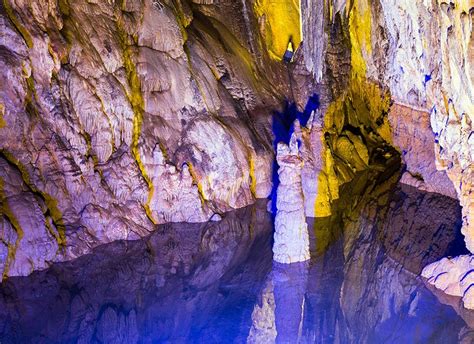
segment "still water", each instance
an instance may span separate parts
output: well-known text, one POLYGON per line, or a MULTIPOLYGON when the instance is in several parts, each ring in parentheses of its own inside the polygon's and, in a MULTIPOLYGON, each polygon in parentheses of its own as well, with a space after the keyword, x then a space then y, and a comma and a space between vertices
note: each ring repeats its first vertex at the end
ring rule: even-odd
POLYGON ((34 273, 27 277, 11 278, 0 286, 0 343, 274 343, 470 343, 474 336, 470 325, 474 317, 460 306, 458 299, 433 294, 418 276, 423 265, 459 249, 459 210, 454 201, 435 195, 422 193, 400 186, 393 195, 388 211, 375 213, 368 208, 348 225, 334 219, 310 220, 312 260, 306 263, 285 265, 272 263, 272 219, 266 211, 264 202, 225 215, 221 222, 202 224, 172 224, 160 226, 150 237, 130 242, 117 242, 99 247, 93 253, 73 261, 54 265, 48 270, 34 273))

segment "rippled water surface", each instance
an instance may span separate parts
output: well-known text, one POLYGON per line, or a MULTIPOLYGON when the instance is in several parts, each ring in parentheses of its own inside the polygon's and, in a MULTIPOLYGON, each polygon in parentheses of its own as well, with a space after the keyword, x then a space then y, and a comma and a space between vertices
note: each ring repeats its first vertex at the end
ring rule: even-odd
POLYGON ((97 248, 94 253, 70 262, 55 265, 47 271, 37 272, 28 277, 11 278, 0 286, 0 343, 189 343, 269 343, 273 342, 294 343, 470 343, 474 337, 470 328, 472 315, 459 306, 459 300, 431 293, 417 275, 424 265, 458 249, 459 210, 454 201, 439 196, 419 192, 407 187, 400 187, 393 195, 389 207, 379 210, 377 205, 369 206, 347 225, 333 219, 309 220, 312 239, 312 260, 307 263, 284 265, 272 263, 272 222, 263 203, 225 215, 221 222, 204 224, 176 224, 162 226, 148 238, 132 242, 117 242, 97 248))

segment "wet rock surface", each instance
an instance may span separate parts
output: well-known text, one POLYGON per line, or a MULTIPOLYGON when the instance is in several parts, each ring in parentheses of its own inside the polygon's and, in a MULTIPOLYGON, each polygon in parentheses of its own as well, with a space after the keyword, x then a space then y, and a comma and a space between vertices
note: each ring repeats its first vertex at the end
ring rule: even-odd
MULTIPOLYGON (((170 222, 204 222, 218 219, 224 212, 246 206, 271 194, 276 133, 272 129, 272 112, 281 110, 285 101, 301 110, 317 95, 319 102, 301 133, 302 181, 306 216, 333 217, 343 205, 352 209, 352 201, 342 203, 344 185, 361 179, 360 174, 383 180, 385 174, 395 174, 391 161, 401 156, 402 182, 424 190, 458 198, 462 206, 463 227, 467 247, 472 250, 472 233, 473 117, 472 58, 473 54, 472 5, 469 1, 337 1, 305 0, 299 5, 292 1, 130 1, 43 1, 5 0, 0 5, 2 44, 0 48, 0 258, 3 277, 27 274, 47 267, 53 262, 80 257, 103 243, 146 236, 159 224, 170 222), (297 48, 292 64, 282 64, 281 55, 290 37, 297 48)), ((357 201, 365 190, 357 186, 352 194, 357 201)))
MULTIPOLYGON (((468 250, 473 250, 472 191, 473 169, 472 4, 468 1, 301 1, 301 9, 295 2, 241 1, 36 1, 10 0, 0 3, 1 28, 0 65, 0 263, 2 277, 26 275, 49 267, 53 263, 88 255, 96 246, 118 240, 135 240, 148 235, 160 224, 171 222, 227 223, 225 212, 248 205, 271 194, 275 136, 272 127, 272 111, 281 109, 284 99, 302 109, 315 94, 320 100, 301 132, 301 185, 280 192, 297 192, 297 221, 287 221, 297 230, 304 228, 303 214, 319 217, 314 231, 326 239, 318 240, 312 254, 335 248, 328 240, 338 235, 337 226, 344 228, 343 242, 338 244, 344 258, 337 269, 328 272, 326 264, 322 271, 339 276, 341 296, 336 292, 327 294, 327 298, 341 303, 340 309, 330 308, 331 320, 341 311, 348 328, 342 329, 332 321, 325 330, 340 341, 378 338, 394 320, 392 313, 412 316, 419 295, 408 271, 419 274, 423 266, 447 254, 468 253, 458 249, 459 210, 455 198, 462 204, 462 229, 468 250), (292 34, 296 46, 302 41, 291 65, 282 65, 280 56, 292 34), (383 301, 379 309, 369 309, 366 324, 354 315, 378 297, 383 301), (424 192, 416 193, 406 185, 371 197, 369 191, 379 187, 390 190, 397 179, 424 192), (384 308, 390 299, 393 311, 384 308), (371 329, 360 334, 356 328, 371 329)), ((142 335, 140 313, 136 307, 98 307, 88 315, 98 324, 93 333, 80 334, 85 338, 108 342, 108 333, 121 332, 120 340, 134 340, 142 335)), ((275 286, 267 280, 265 298, 269 306, 254 314, 273 314, 274 324, 264 319, 259 326, 244 325, 254 330, 252 338, 258 338, 262 326, 278 339, 279 309, 275 286)), ((457 289, 471 257, 440 261, 439 268, 457 289), (453 262, 464 262, 461 268, 446 269, 453 262)), ((171 226, 172 242, 158 242, 156 252, 185 239, 171 226)), ((470 293, 466 278, 455 295, 470 293)), ((320 333, 308 325, 306 335, 314 340, 320 333)), ((224 226, 221 235, 223 241, 233 231, 224 226)), ((299 258, 307 258, 306 237, 299 258)), ((126 252, 109 253, 110 261, 126 252)), ((292 336, 303 334, 290 325, 292 336)))
POLYGON ((423 192, 405 184, 384 192, 378 191, 361 203, 351 217, 336 216, 308 221, 310 228, 311 260, 305 263, 287 264, 272 263, 272 223, 264 202, 223 216, 222 221, 203 224, 172 224, 160 226, 158 231, 146 238, 135 241, 120 241, 98 247, 91 253, 71 262, 59 263, 47 270, 33 273, 28 277, 12 277, 0 285, 0 335, 7 342, 113 342, 119 343, 184 341, 199 342, 219 342, 231 340, 254 343, 291 341, 333 343, 384 342, 421 342, 450 343, 469 339, 472 323, 469 311, 450 306, 447 301, 432 294, 417 275, 423 266, 444 256, 464 253, 462 245, 463 239, 456 230, 460 225, 460 209, 455 201, 438 194, 423 192), (389 194, 385 207, 376 201, 385 194, 389 194), (428 249, 433 241, 438 244, 432 250, 428 249), (442 208, 446 217, 437 216, 442 208), (413 221, 405 222, 409 213, 413 221))

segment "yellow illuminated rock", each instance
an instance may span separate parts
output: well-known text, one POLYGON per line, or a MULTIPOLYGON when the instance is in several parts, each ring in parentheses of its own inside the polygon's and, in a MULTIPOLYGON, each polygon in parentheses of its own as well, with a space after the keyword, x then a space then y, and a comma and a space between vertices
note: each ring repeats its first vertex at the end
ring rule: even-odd
POLYGON ((281 60, 287 48, 290 38, 293 43, 293 49, 297 49, 302 40, 300 13, 300 4, 299 0, 257 0, 254 6, 254 10, 257 16, 262 34, 264 35, 267 49, 271 57, 277 60, 281 60))
POLYGON ((366 71, 366 56, 371 53, 371 16, 370 7, 367 0, 358 0, 353 2, 349 18, 349 29, 351 41, 351 62, 354 74, 365 77, 366 71))
POLYGON ((376 146, 392 142, 392 132, 386 117, 390 107, 390 92, 381 90, 376 83, 371 82, 357 72, 362 68, 358 63, 364 59, 351 62, 358 64, 353 67, 353 72, 346 90, 339 99, 330 104, 324 116, 322 132, 313 148, 323 158, 320 166, 315 168, 319 169, 316 196, 312 210, 307 204, 306 211, 316 217, 325 217, 332 215, 331 204, 339 198, 339 187, 353 179, 356 173, 370 168, 369 160, 369 145, 376 146), (358 136, 344 129, 345 123, 364 132, 366 137, 366 143, 358 136))
POLYGON ((6 127, 6 123, 4 119, 3 118, 5 110, 4 104, 0 103, 0 128, 4 127, 5 125, 6 127))

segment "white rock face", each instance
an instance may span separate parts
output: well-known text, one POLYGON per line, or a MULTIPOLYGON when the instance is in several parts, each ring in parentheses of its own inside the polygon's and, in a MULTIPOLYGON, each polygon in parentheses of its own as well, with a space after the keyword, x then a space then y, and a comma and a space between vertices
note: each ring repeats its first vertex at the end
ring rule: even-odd
POLYGON ((444 258, 425 267, 422 272, 422 276, 427 279, 427 282, 449 295, 461 297, 465 308, 470 309, 474 309, 474 288, 472 288, 474 281, 474 255, 464 255, 453 258, 444 258))
POLYGON ((436 167, 441 170, 445 170, 453 183, 463 208, 463 232, 469 250, 474 253, 474 225, 471 214, 474 210, 474 202, 472 181, 474 161, 474 144, 472 123, 474 119, 474 90, 472 77, 474 71, 473 64, 474 41, 472 34, 472 1, 459 0, 447 2, 385 0, 381 2, 389 39, 388 61, 390 66, 386 72, 385 79, 390 88, 395 101, 423 109, 431 113, 431 124, 435 137, 436 167))
POLYGON ((151 171, 154 171, 153 182, 156 187, 152 197, 150 206, 153 213, 157 214, 158 222, 171 222, 175 219, 179 219, 184 222, 202 222, 207 220, 213 215, 210 211, 200 199, 198 188, 193 182, 188 165, 184 164, 180 171, 173 165, 166 163, 162 152, 159 146, 155 146, 153 159, 154 165, 151 171))
POLYGON ((389 116, 389 120, 392 131, 393 143, 400 152, 402 160, 406 166, 406 172, 402 175, 401 182, 415 187, 421 190, 443 194, 456 200, 457 196, 456 191, 446 172, 437 170, 436 165, 435 147, 433 143, 435 138, 430 123, 430 114, 426 111, 419 111, 409 107, 397 104, 393 104, 390 110, 389 116))
POLYGON ((280 263, 291 263, 305 261, 310 258, 309 249, 309 238, 305 215, 305 208, 302 184, 301 173, 303 166, 303 161, 299 153, 298 142, 295 134, 293 134, 289 146, 280 142, 277 147, 277 162, 279 166, 278 173, 280 183, 277 190, 277 212, 275 220, 275 228, 273 252, 274 252, 274 260, 280 263))
MULTIPOLYGON (((247 205, 270 194, 273 156, 271 114, 290 93, 285 67, 269 58, 255 18, 243 2, 199 0, 166 2, 138 1, 47 1, 5 0, 0 13, 2 46, 0 64, 0 159, 14 171, 1 174, 10 217, 20 217, 16 231, 8 222, 12 219, 0 215, 0 266, 12 266, 7 274, 28 274, 31 270, 49 266, 49 262, 73 258, 86 253, 94 246, 117 239, 132 239, 148 234, 156 223, 172 221, 206 222, 211 216, 247 205), (64 230, 65 249, 56 255, 59 229, 64 230), (37 211, 21 211, 27 203, 37 211), (242 26, 242 14, 247 15, 247 22, 242 26), (13 182, 17 175, 23 182, 13 182)), ((304 100, 314 91, 328 104, 344 93, 345 81, 354 66, 350 52, 360 50, 362 76, 386 88, 400 111, 390 110, 399 122, 385 133, 403 153, 408 170, 402 181, 420 188, 458 197, 463 207, 463 226, 467 247, 474 253, 474 221, 470 220, 474 205, 472 180, 474 175, 473 76, 472 1, 354 0, 301 0, 304 42, 295 60, 304 55, 304 75, 315 78, 292 83, 292 95, 304 100), (344 25, 332 35, 326 35, 328 26, 337 27, 339 14, 344 25), (435 136, 417 135, 420 123, 435 136), (444 172, 435 173, 433 166, 444 172)), ((305 162, 303 170, 289 159, 283 169, 302 172, 284 188, 278 222, 303 229, 303 216, 330 216, 330 204, 339 197, 339 186, 369 165, 368 134, 344 130, 339 111, 333 118, 337 133, 328 138, 323 105, 313 129, 304 130, 300 155, 305 162), (304 196, 288 193, 287 187, 301 188, 302 179, 304 196), (306 204, 306 214, 299 206, 300 197, 306 204)), ((360 111, 350 118, 352 128, 365 128, 360 111)), ((282 246, 281 250, 304 259, 306 252, 282 246)))

